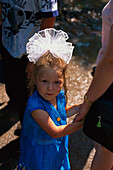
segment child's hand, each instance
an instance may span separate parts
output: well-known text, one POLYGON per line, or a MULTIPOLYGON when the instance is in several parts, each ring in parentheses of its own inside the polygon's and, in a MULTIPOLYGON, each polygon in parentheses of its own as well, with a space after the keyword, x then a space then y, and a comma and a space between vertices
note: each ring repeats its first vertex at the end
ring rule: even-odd
POLYGON ((76 120, 78 116, 78 115, 77 113, 73 120, 73 122, 82 122, 85 118, 78 121, 76 121, 76 120))
POLYGON ((77 114, 77 111, 78 113, 80 109, 82 104, 78 104, 71 106, 66 109, 67 113, 67 117, 70 117, 76 114, 77 114))
POLYGON ((81 121, 76 122, 76 116, 73 121, 74 124, 75 122, 76 126, 76 130, 78 130, 82 128, 83 128, 84 122, 85 119, 79 120, 81 121))

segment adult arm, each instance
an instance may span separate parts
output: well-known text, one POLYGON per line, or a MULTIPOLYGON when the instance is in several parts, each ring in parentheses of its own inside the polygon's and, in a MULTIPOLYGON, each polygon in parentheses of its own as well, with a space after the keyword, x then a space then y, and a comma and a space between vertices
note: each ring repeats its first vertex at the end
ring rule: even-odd
POLYGON ((55 21, 56 17, 53 17, 49 18, 43 18, 41 24, 40 30, 42 30, 48 28, 53 28, 54 26, 55 21))
MULTIPOLYGON (((109 39, 108 45, 105 53, 102 60, 101 61, 98 65, 96 69, 96 71, 94 77, 90 86, 87 92, 88 101, 89 100, 93 102, 96 101, 99 97, 103 95, 104 93, 109 87, 112 84, 113 80, 113 25, 112 25, 110 34, 109 39)), ((91 103, 90 103, 86 101, 84 101, 83 105, 81 107, 78 115, 76 119, 76 121, 78 121, 84 118, 89 110, 91 106, 91 103)))

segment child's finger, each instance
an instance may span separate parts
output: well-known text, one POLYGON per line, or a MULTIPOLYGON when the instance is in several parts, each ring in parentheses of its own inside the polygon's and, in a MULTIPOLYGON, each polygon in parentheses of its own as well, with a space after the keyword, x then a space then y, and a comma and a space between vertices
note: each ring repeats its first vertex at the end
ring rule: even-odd
POLYGON ((75 122, 82 121, 83 120, 83 116, 82 118, 81 114, 78 113, 76 118, 75 121, 75 122))

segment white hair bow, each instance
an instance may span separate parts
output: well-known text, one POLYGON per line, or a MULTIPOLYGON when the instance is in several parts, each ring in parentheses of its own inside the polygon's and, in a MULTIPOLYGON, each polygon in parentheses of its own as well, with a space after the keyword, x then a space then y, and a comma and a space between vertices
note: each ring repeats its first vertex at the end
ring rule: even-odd
POLYGON ((66 41, 68 38, 68 34, 61 30, 55 30, 54 28, 50 28, 37 32, 39 33, 36 33, 30 38, 28 44, 27 42, 26 48, 28 55, 29 61, 34 63, 35 64, 41 56, 45 54, 48 50, 51 52, 54 57, 57 57, 62 59, 68 64, 71 59, 74 47, 73 45, 72 47, 72 43, 66 41))

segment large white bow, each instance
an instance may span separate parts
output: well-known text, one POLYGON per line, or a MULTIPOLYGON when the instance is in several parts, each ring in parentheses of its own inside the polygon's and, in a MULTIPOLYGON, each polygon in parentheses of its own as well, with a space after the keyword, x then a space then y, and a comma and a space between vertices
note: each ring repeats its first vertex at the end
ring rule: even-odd
POLYGON ((71 59, 74 47, 73 45, 72 47, 72 43, 65 41, 69 38, 68 35, 64 31, 60 30, 55 30, 54 28, 50 28, 37 32, 39 33, 36 33, 30 38, 28 44, 27 42, 26 48, 28 55, 29 61, 34 63, 35 64, 41 56, 45 54, 48 50, 51 52, 54 57, 57 57, 62 59, 68 64, 71 59))

